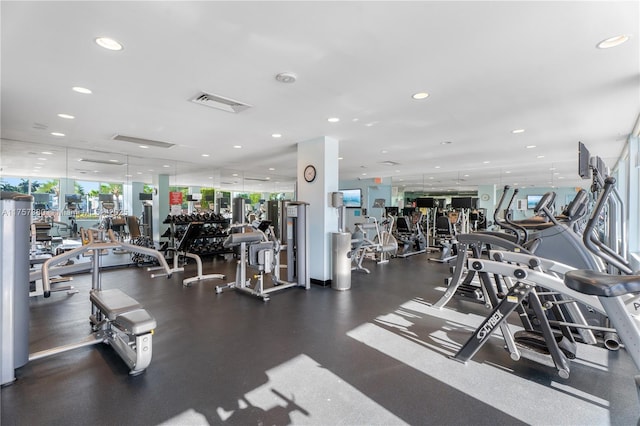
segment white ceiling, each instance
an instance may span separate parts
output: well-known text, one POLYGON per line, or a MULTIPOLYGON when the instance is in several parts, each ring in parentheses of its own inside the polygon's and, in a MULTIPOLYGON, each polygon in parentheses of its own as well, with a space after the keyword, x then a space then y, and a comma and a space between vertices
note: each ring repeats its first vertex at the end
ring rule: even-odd
POLYGON ((394 185, 414 190, 475 189, 478 184, 504 184, 541 187, 586 185, 577 178, 577 141, 581 141, 613 167, 640 112, 640 9, 638 1, 568 2, 265 2, 93 2, 1 2, 1 98, 2 176, 73 176, 85 180, 151 180, 151 174, 170 173, 170 183, 268 191, 290 190, 296 174, 296 143, 326 135, 340 141, 340 180, 392 177, 394 185), (251 108, 236 115, 188 102, 200 90, 252 104, 251 108), (116 133, 177 144, 171 148, 141 149, 135 144, 111 140, 116 133), (596 49, 598 41, 621 34, 631 35, 630 41, 613 49, 596 49), (125 46, 121 52, 108 51, 93 43, 97 36, 114 37, 125 46), (294 84, 279 83, 274 75, 291 71, 299 77, 294 84), (79 158, 117 160, 126 166, 78 162, 79 158), (94 94, 84 95, 73 92, 71 86, 89 87, 94 94), (423 101, 413 100, 411 95, 424 90, 431 95, 423 101), (74 120, 60 119, 58 113, 73 114, 74 120), (340 117, 339 123, 328 123, 328 117, 340 117), (510 132, 521 127, 527 131, 518 135, 510 132), (65 133, 64 138, 50 135, 54 131, 65 133))

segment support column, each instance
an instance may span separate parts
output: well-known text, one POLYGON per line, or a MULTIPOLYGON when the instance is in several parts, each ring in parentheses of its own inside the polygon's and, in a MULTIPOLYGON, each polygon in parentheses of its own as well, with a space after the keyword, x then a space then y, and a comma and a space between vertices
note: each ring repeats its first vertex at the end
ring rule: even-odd
POLYGON ((488 223, 493 221, 493 215, 497 201, 496 196, 496 185, 495 184, 491 185, 478 185, 478 203, 477 207, 480 209, 485 209, 485 219, 488 223))
POLYGON ((160 234, 161 236, 169 225, 163 225, 162 223, 169 213, 169 175, 162 174, 153 176, 153 186, 158 192, 157 196, 154 197, 152 210, 153 216, 153 242, 160 242, 160 234))
POLYGON ((338 161, 339 149, 337 140, 326 137, 320 137, 315 139, 298 143, 297 158, 297 200, 309 203, 309 239, 308 243, 310 247, 310 279, 317 284, 328 285, 331 278, 331 233, 338 232, 338 219, 337 210, 329 206, 330 193, 338 190, 338 161), (313 166, 316 170, 316 177, 312 182, 306 182, 304 174, 306 166, 313 166))

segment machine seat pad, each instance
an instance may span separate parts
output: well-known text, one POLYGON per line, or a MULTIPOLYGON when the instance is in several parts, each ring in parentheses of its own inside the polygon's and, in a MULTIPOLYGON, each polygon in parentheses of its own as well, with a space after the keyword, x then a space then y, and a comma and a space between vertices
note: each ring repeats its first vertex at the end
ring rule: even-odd
POLYGON ((108 290, 91 290, 90 295, 90 300, 109 320, 113 321, 120 314, 142 308, 142 306, 137 301, 118 289, 110 289, 108 290))
POLYGON ((263 240, 263 234, 259 232, 247 232, 243 233, 231 233, 225 240, 223 244, 225 248, 237 246, 243 243, 251 243, 258 242, 263 240))
POLYGON ((361 229, 365 230, 369 229, 370 230, 372 229, 376 229, 376 224, 374 223, 360 223, 355 225, 359 226, 361 229))
POLYGON ((613 275, 591 270, 576 270, 565 273, 564 283, 570 288, 579 292, 591 295, 609 297, 621 296, 627 294, 640 292, 640 276, 636 275, 627 276, 613 275))
POLYGON ((157 324, 155 319, 144 309, 137 309, 132 311, 126 312, 117 316, 114 322, 118 324, 124 330, 134 335, 139 335, 153 331, 156 327, 157 324))

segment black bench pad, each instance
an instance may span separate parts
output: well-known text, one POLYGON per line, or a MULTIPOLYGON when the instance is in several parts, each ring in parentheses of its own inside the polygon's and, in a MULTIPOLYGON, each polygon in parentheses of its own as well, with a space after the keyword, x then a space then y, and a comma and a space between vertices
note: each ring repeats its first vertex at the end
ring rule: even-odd
POLYGON ((612 275, 596 271, 588 270, 577 270, 566 272, 564 280, 565 284, 570 288, 579 292, 586 294, 598 296, 611 297, 621 296, 627 294, 640 292, 640 276, 628 276, 612 275))

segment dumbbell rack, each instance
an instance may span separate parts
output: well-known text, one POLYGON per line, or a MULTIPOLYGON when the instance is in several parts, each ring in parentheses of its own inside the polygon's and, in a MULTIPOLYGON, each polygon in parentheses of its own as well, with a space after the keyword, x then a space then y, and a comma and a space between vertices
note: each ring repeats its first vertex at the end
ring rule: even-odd
POLYGON ((193 241, 186 251, 201 256, 223 255, 232 251, 223 247, 223 242, 228 235, 229 219, 225 219, 219 216, 207 216, 195 214, 192 215, 182 215, 169 217, 162 223, 170 225, 166 243, 162 245, 161 249, 164 253, 166 258, 172 257, 173 253, 186 231, 190 223, 195 222, 201 222, 203 225, 200 234, 193 241))

